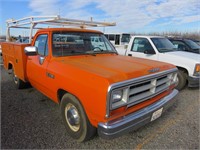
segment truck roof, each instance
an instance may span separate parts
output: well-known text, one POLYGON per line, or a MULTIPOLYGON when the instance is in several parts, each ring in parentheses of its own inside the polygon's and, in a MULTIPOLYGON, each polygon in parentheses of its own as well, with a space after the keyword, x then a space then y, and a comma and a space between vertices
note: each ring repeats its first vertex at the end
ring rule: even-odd
POLYGON ((102 34, 102 32, 95 30, 86 29, 74 28, 44 28, 39 30, 38 31, 38 32, 51 31, 51 32, 55 31, 59 31, 74 32, 85 32, 98 33, 102 34))

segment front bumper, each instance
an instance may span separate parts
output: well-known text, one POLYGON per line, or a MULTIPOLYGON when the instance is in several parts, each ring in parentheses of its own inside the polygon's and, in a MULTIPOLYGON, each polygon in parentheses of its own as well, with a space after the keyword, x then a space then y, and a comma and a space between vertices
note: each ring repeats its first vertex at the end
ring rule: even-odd
POLYGON ((198 77, 193 77, 189 76, 188 79, 188 87, 199 87, 200 85, 200 76, 198 77))
POLYGON ((161 99, 157 102, 154 103, 149 106, 142 109, 127 116, 125 116, 121 119, 116 121, 104 123, 99 123, 98 126, 98 133, 100 137, 108 139, 117 137, 121 135, 136 129, 150 122, 151 122, 151 118, 153 113, 159 109, 163 107, 163 112, 175 102, 175 97, 178 93, 178 92, 175 88, 170 94, 161 99))

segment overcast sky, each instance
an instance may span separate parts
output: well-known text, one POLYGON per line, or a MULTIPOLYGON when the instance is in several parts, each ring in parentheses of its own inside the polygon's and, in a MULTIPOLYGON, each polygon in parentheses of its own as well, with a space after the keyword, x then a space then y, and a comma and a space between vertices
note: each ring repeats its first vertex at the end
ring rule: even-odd
MULTIPOLYGON (((80 19, 89 20, 92 16, 94 21, 116 22, 118 26, 112 27, 108 27, 104 30, 107 32, 136 32, 140 33, 161 32, 168 32, 172 31, 183 32, 200 32, 200 0, 0 0, 0 34, 5 34, 6 29, 5 22, 7 19, 12 18, 17 19, 29 16, 42 15, 56 15, 60 14, 62 18, 63 17, 74 19, 80 19)), ((103 30, 102 28, 97 30, 103 30)))

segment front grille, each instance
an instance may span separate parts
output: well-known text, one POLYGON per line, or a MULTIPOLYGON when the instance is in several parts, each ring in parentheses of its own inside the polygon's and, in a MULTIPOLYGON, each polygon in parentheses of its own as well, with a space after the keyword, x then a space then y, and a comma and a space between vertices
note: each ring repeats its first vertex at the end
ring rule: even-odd
POLYGON ((172 68, 174 69, 167 70, 165 71, 147 75, 132 79, 120 82, 115 83, 109 86, 108 90, 107 99, 107 104, 106 117, 110 117, 110 111, 111 111, 123 106, 130 107, 139 103, 146 101, 166 91, 170 88, 171 85, 175 85, 177 81, 177 68, 172 68), (115 101, 114 102, 113 95, 115 92, 119 91, 118 93, 122 92, 122 96, 121 100, 115 101))
POLYGON ((165 91, 169 88, 171 80, 171 74, 167 74, 167 75, 160 76, 155 78, 146 80, 129 86, 128 100, 128 104, 131 105, 133 105, 142 102, 159 94, 165 91))

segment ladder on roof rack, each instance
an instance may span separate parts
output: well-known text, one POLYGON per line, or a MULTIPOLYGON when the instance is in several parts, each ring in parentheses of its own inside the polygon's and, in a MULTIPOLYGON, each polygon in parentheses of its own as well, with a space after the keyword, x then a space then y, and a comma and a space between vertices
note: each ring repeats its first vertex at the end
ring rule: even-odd
POLYGON ((7 29, 6 40, 9 41, 10 35, 10 28, 17 28, 30 29, 29 42, 31 42, 32 35, 33 33, 33 29, 40 29, 43 27, 36 27, 38 24, 45 25, 61 26, 64 27, 69 26, 73 26, 82 28, 93 27, 100 27, 111 26, 115 26, 116 24, 117 23, 99 22, 93 21, 91 17, 91 21, 79 20, 74 19, 62 18, 58 15, 54 16, 36 16, 26 17, 18 20, 10 19, 6 21, 7 25, 7 29))

